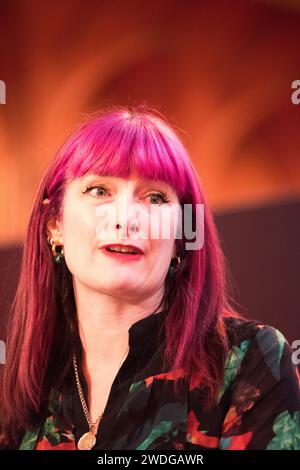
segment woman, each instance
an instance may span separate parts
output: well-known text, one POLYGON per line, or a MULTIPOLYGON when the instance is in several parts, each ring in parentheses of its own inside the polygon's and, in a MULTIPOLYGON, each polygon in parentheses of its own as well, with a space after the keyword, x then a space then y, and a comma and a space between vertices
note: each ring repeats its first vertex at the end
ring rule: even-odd
POLYGON ((25 242, 21 274, 8 328, 7 358, 1 392, 1 432, 3 448, 43 450, 88 449, 178 449, 299 449, 299 384, 290 346, 279 331, 258 321, 244 319, 230 306, 225 265, 212 216, 190 158, 175 131, 158 112, 140 106, 132 109, 119 107, 106 110, 83 124, 67 139, 41 182, 33 209, 25 242), (193 245, 182 226, 190 224, 188 235, 193 233, 198 242, 193 245), (163 236, 162 231, 170 228, 169 236, 163 236), (153 235, 152 228, 158 230, 159 237, 153 235), (201 206, 205 217, 201 225, 201 206))

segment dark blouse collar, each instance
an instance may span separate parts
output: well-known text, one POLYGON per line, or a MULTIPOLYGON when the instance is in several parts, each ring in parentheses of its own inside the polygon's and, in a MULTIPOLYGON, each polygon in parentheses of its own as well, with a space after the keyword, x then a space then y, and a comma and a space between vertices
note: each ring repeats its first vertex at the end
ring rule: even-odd
POLYGON ((162 328, 167 315, 167 310, 162 310, 162 311, 148 315, 148 316, 132 324, 128 331, 129 335, 129 347, 141 346, 145 345, 149 339, 149 338, 162 332, 162 328))
MULTIPOLYGON (((146 317, 139 320, 131 325, 128 331, 129 339, 130 357, 134 357, 135 354, 139 354, 141 349, 147 349, 151 343, 152 348, 160 347, 162 341, 164 341, 165 335, 164 324, 167 314, 167 310, 163 310, 151 314, 146 317)), ((85 378, 83 374, 81 361, 82 363, 83 347, 80 337, 78 335, 75 349, 80 379, 83 385, 85 385, 85 378)), ((64 385, 67 389, 70 385, 75 390, 76 386, 74 380, 73 364, 72 363, 69 372, 68 377, 64 385)))
MULTIPOLYGON (((146 317, 141 319, 134 323, 130 326, 128 331, 129 339, 129 347, 142 347, 146 345, 149 339, 160 334, 164 334, 163 326, 167 315, 167 310, 163 310, 151 314, 146 317)), ((82 343, 80 338, 78 335, 77 342, 77 353, 80 359, 82 358, 82 343)))

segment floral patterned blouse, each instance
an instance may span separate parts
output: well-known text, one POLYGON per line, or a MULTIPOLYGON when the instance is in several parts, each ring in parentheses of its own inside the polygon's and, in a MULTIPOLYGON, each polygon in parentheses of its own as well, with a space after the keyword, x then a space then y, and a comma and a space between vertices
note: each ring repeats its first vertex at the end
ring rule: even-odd
MULTIPOLYGON (((175 376, 180 371, 162 370, 162 353, 164 346, 164 334, 163 321, 167 312, 163 311, 149 316, 132 325, 129 330, 129 353, 118 372, 112 385, 104 413, 99 425, 94 450, 194 450, 217 449, 221 450, 270 449, 300 450, 300 408, 299 373, 292 360, 292 349, 280 331, 258 321, 230 317, 225 319, 231 344, 217 405, 210 412, 204 412, 200 406, 201 384, 186 382, 179 396, 174 394, 171 386, 175 376)), ((52 390, 46 415, 36 429, 25 431, 19 450, 77 450, 77 442, 82 435, 89 430, 79 398, 75 379, 60 391, 52 390)), ((87 386, 81 367, 82 347, 79 339, 78 352, 79 373, 87 404, 87 386)))

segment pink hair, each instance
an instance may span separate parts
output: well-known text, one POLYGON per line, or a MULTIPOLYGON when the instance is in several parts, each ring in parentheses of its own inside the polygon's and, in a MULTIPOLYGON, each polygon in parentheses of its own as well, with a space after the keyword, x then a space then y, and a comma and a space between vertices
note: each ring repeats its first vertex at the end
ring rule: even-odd
POLYGON ((46 172, 40 184, 30 219, 24 246, 20 278, 9 321, 6 364, 1 390, 1 419, 2 435, 13 441, 16 429, 28 429, 39 416, 46 403, 50 388, 60 386, 66 378, 70 365, 70 357, 78 332, 74 297, 71 274, 65 264, 54 265, 47 241, 47 222, 51 216, 60 217, 66 181, 82 176, 88 172, 127 178, 134 169, 143 177, 161 180, 169 184, 176 190, 181 204, 192 204, 194 220, 196 203, 204 204, 205 239, 202 250, 185 250, 185 237, 176 240, 177 253, 183 260, 171 281, 166 277, 164 300, 167 306, 165 363, 176 369, 182 368, 190 379, 196 375, 207 391, 205 406, 210 407, 215 402, 222 379, 228 348, 228 342, 223 318, 227 315, 236 316, 230 304, 225 259, 221 250, 212 214, 201 188, 195 169, 185 148, 176 132, 158 111, 141 105, 134 108, 114 107, 103 111, 79 126, 59 150, 53 162, 46 172), (45 198, 49 198, 50 204, 41 204, 45 198))

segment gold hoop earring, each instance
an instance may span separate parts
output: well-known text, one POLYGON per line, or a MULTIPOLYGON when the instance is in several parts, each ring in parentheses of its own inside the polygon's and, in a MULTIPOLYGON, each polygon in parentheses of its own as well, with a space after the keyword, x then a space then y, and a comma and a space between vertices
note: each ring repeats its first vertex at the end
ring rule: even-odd
POLYGON ((64 257, 64 248, 62 244, 56 244, 53 238, 49 238, 48 236, 48 242, 51 246, 51 248, 53 260, 56 264, 60 264, 62 261, 64 257))

